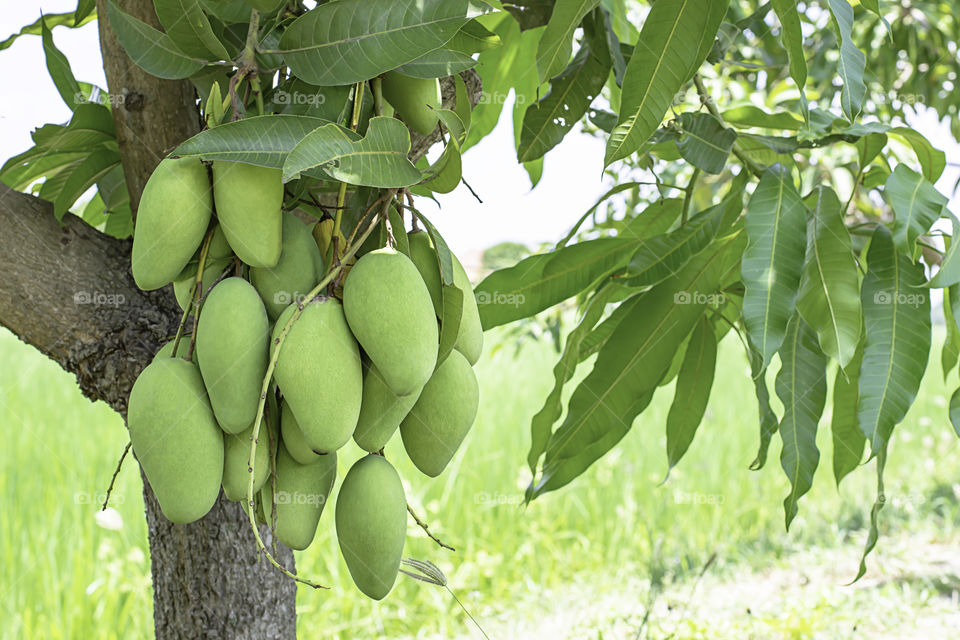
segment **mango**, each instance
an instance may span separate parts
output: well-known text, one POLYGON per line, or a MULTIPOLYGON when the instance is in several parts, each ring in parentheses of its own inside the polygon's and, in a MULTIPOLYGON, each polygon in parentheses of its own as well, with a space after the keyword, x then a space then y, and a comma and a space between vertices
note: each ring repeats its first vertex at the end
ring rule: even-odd
POLYGON ((282 403, 281 416, 281 438, 288 453, 300 464, 311 464, 320 458, 321 454, 314 452, 306 440, 288 403, 284 399, 282 403))
POLYGON ((227 161, 214 161, 213 166, 213 192, 218 220, 233 251, 243 262, 253 267, 274 267, 279 260, 282 248, 282 221, 281 216, 284 190, 281 170, 227 161))
MULTIPOLYGON (((163 345, 154 356, 153 361, 165 358, 170 358, 174 356, 173 351, 173 347, 175 340, 170 340, 163 345)), ((177 353, 177 357, 185 359, 189 350, 190 336, 185 333, 181 338, 177 353)), ((195 350, 191 361, 196 362, 196 355, 195 350)))
POLYGON ((262 298, 269 317, 274 321, 288 305, 305 297, 317 283, 322 274, 322 260, 319 249, 312 235, 312 227, 305 224, 292 214, 284 214, 282 230, 283 241, 281 255, 276 265, 272 267, 256 267, 250 269, 250 279, 262 298), (321 264, 320 272, 316 267, 321 264))
POLYGON ((435 478, 441 473, 450 461, 472 425, 476 415, 479 399, 479 391, 476 377, 469 363, 463 355, 454 349, 438 368, 422 391, 418 400, 400 426, 402 440, 407 454, 421 472, 435 478))
POLYGON ((200 519, 211 509, 219 494, 224 467, 224 449, 223 434, 218 426, 205 392, 200 372, 196 365, 178 358, 163 358, 153 362, 144 369, 136 380, 129 396, 127 420, 133 450, 166 517, 174 523, 188 523, 200 519))
POLYGON ((383 95, 410 128, 425 136, 433 132, 439 122, 435 110, 442 107, 441 87, 437 78, 423 79, 405 76, 395 71, 384 74, 381 85, 383 95))
MULTIPOLYGON (((335 452, 321 456, 315 463, 303 465, 295 461, 283 446, 277 452, 276 470, 277 478, 276 509, 276 535, 278 540, 292 549, 299 550, 306 549, 314 538, 319 521, 336 479, 337 457, 335 452)), ((262 493, 264 514, 268 523, 272 523, 272 491, 269 482, 262 493)))
MULTIPOLYGON (((358 346, 345 320, 342 306, 334 298, 320 298, 308 303, 281 345, 274 372, 274 377, 310 448, 319 453, 332 453, 349 441, 357 424, 362 396, 362 369, 358 346)), ((291 304, 277 320, 273 334, 272 349, 297 306, 291 304)))
POLYGON ((388 387, 398 396, 405 396, 413 393, 424 385, 431 375, 436 364, 438 348, 438 331, 436 317, 427 287, 415 266, 406 255, 385 247, 368 253, 359 259, 345 279, 343 293, 343 306, 350 329, 382 376, 388 387))
MULTIPOLYGON (((225 449, 224 470, 222 484, 224 493, 228 500, 238 502, 246 499, 249 479, 249 458, 253 428, 252 424, 248 429, 238 434, 228 434, 224 436, 225 449)), ((254 467, 254 495, 256 496, 269 478, 271 453, 270 434, 266 421, 261 421, 254 467)))
POLYGON ((373 453, 383 448, 390 439, 419 397, 419 391, 405 396, 397 396, 391 391, 374 365, 370 363, 364 374, 361 409, 356 429, 353 435, 355 442, 364 450, 373 453))
POLYGON ((188 263, 202 241, 210 221, 213 203, 207 169, 199 159, 193 158, 163 159, 145 184, 137 213, 131 259, 132 274, 137 285, 142 290, 158 289, 173 281, 188 263))
MULTIPOLYGON (((463 293, 463 303, 460 323, 454 348, 461 352, 473 366, 478 361, 482 352, 483 340, 483 331, 476 301, 471 283, 460 261, 451 253, 454 283, 463 293)), ((417 267, 430 292, 437 316, 442 318, 442 282, 437 255, 427 232, 419 231, 408 235, 411 259, 417 267)))
POLYGON ((389 593, 397 577, 406 535, 407 512, 405 494, 399 475, 386 459, 378 455, 368 455, 355 463, 344 479, 338 495, 336 507, 336 529, 341 551, 353 579, 359 590, 372 599, 381 600, 389 593))
MULTIPOLYGON (((188 266, 173 283, 173 289, 178 305, 183 311, 190 300, 189 296, 195 280, 196 272, 196 265, 192 269, 188 266)), ((231 260, 219 260, 212 262, 208 262, 204 270, 201 286, 202 288, 201 295, 207 292, 213 284, 224 272, 231 264, 231 260)))
POLYGON ((240 277, 230 277, 217 284, 207 297, 199 315, 196 345, 197 358, 214 412, 221 427, 227 434, 236 434, 248 428, 254 421, 268 362, 269 322, 262 302, 254 287, 240 277))

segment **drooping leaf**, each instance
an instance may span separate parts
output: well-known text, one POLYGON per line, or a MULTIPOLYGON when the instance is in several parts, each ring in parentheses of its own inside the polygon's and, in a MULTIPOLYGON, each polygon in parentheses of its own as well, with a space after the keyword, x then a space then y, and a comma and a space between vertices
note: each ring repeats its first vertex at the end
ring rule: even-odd
POLYGON ((893 239, 898 251, 910 254, 914 251, 918 237, 928 232, 936 220, 941 216, 948 201, 941 193, 921 175, 903 164, 899 164, 888 178, 884 187, 884 196, 894 210, 893 239))
POLYGON ((45 56, 48 72, 60 96, 72 111, 78 104, 82 102, 84 97, 79 84, 75 78, 68 59, 55 45, 50 29, 43 22, 42 27, 42 46, 45 56))
POLYGON ((676 0, 654 4, 644 22, 636 48, 627 65, 623 82, 618 124, 608 140, 604 163, 608 165, 633 153, 654 133, 682 86, 697 70, 709 51, 698 48, 705 41, 712 41, 727 10, 729 0, 676 0))
POLYGON ((8 48, 20 37, 24 35, 41 35, 44 23, 48 28, 52 29, 56 26, 65 26, 69 28, 78 28, 97 18, 96 14, 92 12, 78 19, 77 12, 49 14, 43 15, 34 22, 21 28, 17 33, 13 34, 4 40, 0 42, 0 51, 8 48))
POLYGON ((289 181, 310 170, 318 168, 334 179, 356 185, 386 188, 406 187, 421 180, 421 174, 408 159, 410 148, 410 136, 406 126, 394 118, 379 116, 370 119, 366 136, 359 140, 348 130, 336 124, 325 125, 309 133, 291 150, 283 164, 284 181, 289 181))
POLYGON ((441 48, 428 52, 412 61, 401 66, 396 69, 401 74, 416 78, 439 78, 454 75, 476 66, 477 61, 469 55, 455 50, 441 48))
POLYGON ((872 455, 876 456, 884 448, 894 428, 905 416, 916 395, 926 367, 931 341, 931 327, 929 290, 920 288, 924 279, 923 268, 895 249, 890 231, 881 223, 873 233, 867 256, 868 270, 863 283, 861 298, 865 323, 866 339, 859 383, 858 425, 871 444, 872 455))
POLYGON ((960 283, 960 250, 960 234, 960 222, 953 214, 949 214, 952 224, 952 236, 945 256, 938 272, 928 281, 927 286, 931 288, 944 288, 960 283))
POLYGON ((77 6, 74 13, 74 22, 77 23, 81 22, 93 13, 96 7, 96 0, 78 0, 77 6))
POLYGON ((838 368, 834 379, 831 430, 833 446, 833 473, 838 488, 843 478, 857 467, 862 460, 866 439, 857 424, 858 386, 863 350, 862 341, 845 370, 838 368))
POLYGON ((9 159, 0 170, 0 181, 15 190, 23 191, 33 183, 43 177, 54 174, 86 156, 84 152, 71 152, 51 153, 37 147, 33 147, 27 152, 9 159))
POLYGON ((692 333, 680 367, 674 397, 666 420, 666 436, 668 463, 670 470, 679 462, 689 447, 703 418, 709 398, 715 371, 717 348, 717 340, 713 326, 706 316, 703 316, 692 333))
POLYGON ((781 37, 784 47, 787 51, 789 60, 790 74, 799 90, 803 91, 807 77, 807 68, 803 44, 803 38, 797 3, 790 0, 772 0, 772 6, 781 24, 781 37))
POLYGON ((762 469, 766 462, 770 443, 779 426, 779 421, 770 404, 770 394, 766 379, 768 370, 763 365, 761 354, 748 344, 747 348, 751 369, 751 374, 754 384, 755 395, 758 403, 759 433, 760 438, 757 453, 749 468, 755 471, 762 469))
POLYGON ((691 164, 705 172, 712 174, 720 174, 724 170, 737 135, 733 130, 725 128, 712 114, 704 113, 686 112, 680 115, 679 122, 682 133, 676 144, 681 156, 691 164))
POLYGON ((540 83, 545 82, 560 73, 568 64, 572 51, 572 40, 575 31, 585 16, 597 6, 600 0, 556 0, 548 23, 541 36, 538 47, 536 61, 540 83))
POLYGON ((320 5, 305 13, 288 26, 280 40, 280 47, 286 62, 297 76, 310 83, 322 86, 351 84, 372 78, 382 73, 411 62, 446 43, 470 20, 490 10, 488 6, 476 0, 341 0, 320 5))
POLYGON ((835 192, 829 187, 821 186, 816 189, 812 215, 807 224, 807 248, 797 301, 797 309, 808 325, 816 329, 821 349, 829 356, 837 360, 845 370, 852 358, 859 342, 862 322, 859 295, 859 276, 850 238, 843 217, 842 206, 835 192))
POLYGON ((921 166, 924 177, 933 184, 941 177, 946 165, 946 154, 941 150, 934 148, 927 138, 917 130, 903 126, 889 129, 889 134, 909 145, 914 151, 921 166))
POLYGON ((189 77, 204 68, 204 62, 193 58, 180 51, 168 36, 119 9, 114 0, 108 0, 107 11, 110 24, 127 54, 136 64, 152 75, 166 79, 179 79, 189 77))
POLYGON ((853 8, 847 0, 828 0, 829 7, 839 36, 840 44, 840 53, 838 63, 838 72, 843 82, 841 94, 841 106, 845 115, 849 121, 853 122, 860 113, 863 100, 866 93, 866 87, 863 80, 866 62, 866 57, 853 40, 852 32, 854 16, 853 8))
POLYGON ((114 167, 119 165, 120 161, 119 154, 111 150, 100 150, 89 155, 71 172, 55 202, 55 215, 58 220, 62 219, 64 215, 83 194, 114 167))
POLYGON ((886 501, 883 477, 887 456, 887 447, 885 443, 876 454, 877 476, 877 496, 871 509, 870 518, 870 524, 867 538, 857 574, 852 582, 858 581, 866 572, 866 558, 875 547, 879 537, 879 515, 886 501))
POLYGON ((466 136, 466 127, 458 114, 450 110, 438 109, 436 113, 447 132, 446 144, 440 157, 435 162, 422 172, 422 181, 417 185, 415 193, 422 189, 432 192, 441 193, 448 193, 454 190, 460 183, 462 176, 461 146, 466 136))
POLYGON ((803 120, 787 110, 774 113, 770 113, 754 105, 744 105, 723 111, 721 115, 725 123, 732 125, 743 127, 798 131, 804 126, 803 120))
POLYGON ((949 418, 952 426, 956 434, 960 437, 960 387, 951 394, 949 405, 949 418))
POLYGON ((202 10, 199 0, 154 0, 153 4, 158 18, 166 34, 178 49, 188 56, 199 59, 230 60, 230 54, 214 33, 209 20, 202 10))
POLYGON ((69 123, 65 126, 48 124, 35 131, 32 136, 37 148, 49 153, 80 151, 88 153, 99 145, 116 147, 114 124, 109 109, 96 103, 85 102, 77 105, 69 123))
POLYGON ((201 157, 207 160, 224 160, 248 163, 271 168, 282 168, 286 157, 307 134, 325 125, 328 121, 309 116, 289 115, 268 115, 253 117, 223 124, 195 135, 176 148, 171 155, 179 157, 201 157))
POLYGON ((762 368, 766 367, 782 342, 789 319, 793 312, 801 276, 806 246, 806 208, 800 198, 788 169, 780 165, 774 165, 765 171, 749 201, 746 212, 745 225, 749 241, 743 257, 741 272, 745 288, 743 311, 748 336, 752 344, 762 355, 762 368))
MULTIPOLYGON (((635 237, 651 237, 666 230, 680 216, 682 200, 677 199, 658 200, 653 203, 633 219, 628 227, 631 234, 635 237), (631 224, 642 219, 645 224, 631 224)), ((596 202, 581 216, 566 235, 557 243, 555 248, 559 249, 566 245, 576 234, 585 221, 605 202, 613 196, 624 191, 638 188, 642 184, 637 182, 621 182, 610 189, 598 198, 596 202)))

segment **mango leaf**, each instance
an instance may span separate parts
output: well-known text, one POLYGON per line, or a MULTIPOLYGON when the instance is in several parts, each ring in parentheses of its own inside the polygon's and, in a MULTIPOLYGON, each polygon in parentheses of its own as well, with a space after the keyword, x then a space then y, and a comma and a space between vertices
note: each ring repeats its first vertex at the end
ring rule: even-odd
POLYGON ((636 48, 627 65, 623 82, 618 124, 608 141, 604 162, 606 166, 637 151, 655 131, 683 85, 697 70, 709 51, 698 47, 705 41, 712 41, 728 8, 729 0, 676 0, 654 4, 644 22, 636 48))
POLYGON ((779 430, 783 445, 781 453, 781 465, 791 485, 790 492, 784 501, 785 521, 787 531, 798 510, 797 501, 810 490, 819 459, 819 450, 816 445, 816 438, 818 423, 824 408, 826 396, 826 369, 827 359, 819 349, 815 332, 803 320, 798 314, 794 314, 790 320, 780 353, 782 365, 775 382, 775 389, 784 406, 784 414, 779 426, 779 430))
POLYGON ((452 350, 457 338, 462 314, 463 296, 471 294, 458 288, 454 283, 454 272, 451 252, 447 244, 434 225, 418 211, 414 213, 427 230, 437 257, 441 279, 441 292, 442 300, 441 323, 438 358, 438 364, 443 362, 452 350))
POLYGON ((783 111, 775 113, 770 113, 754 105, 745 105, 724 110, 721 115, 725 123, 741 127, 760 128, 795 131, 800 130, 804 124, 802 119, 787 111, 783 111))
POLYGON ((824 353, 838 361, 844 370, 850 362, 859 342, 862 322, 859 295, 859 277, 850 237, 844 222, 842 206, 835 192, 830 187, 820 186, 814 192, 813 214, 807 222, 807 248, 797 301, 797 309, 808 325, 816 328, 820 346, 824 353))
POLYGON ((733 130, 725 128, 717 118, 708 113, 699 113, 687 112, 680 115, 679 123, 682 133, 676 144, 681 156, 691 164, 705 172, 712 174, 720 174, 724 170, 737 135, 733 130))
POLYGON ((74 13, 74 21, 77 23, 82 21, 93 13, 96 7, 96 0, 78 0, 78 3, 74 13))
POLYGON ((462 176, 462 162, 460 148, 466 136, 466 129, 458 114, 453 111, 438 108, 436 112, 448 135, 446 144, 442 153, 435 163, 422 172, 423 181, 416 186, 418 190, 425 190, 438 193, 448 193, 454 190, 460 183, 462 176))
POLYGON ((78 28, 96 19, 96 13, 88 13, 78 19, 77 15, 80 10, 79 5, 77 11, 68 13, 48 14, 43 15, 34 22, 21 28, 17 33, 13 34, 4 40, 0 42, 0 51, 8 48, 20 37, 24 35, 41 35, 44 25, 51 29, 57 26, 65 26, 69 28, 78 28))
POLYGON ((180 51, 193 58, 208 59, 212 55, 214 60, 230 60, 230 54, 215 34, 207 17, 201 8, 199 0, 154 0, 153 4, 158 18, 166 34, 180 51))
POLYGON ((960 252, 957 251, 960 244, 960 222, 953 214, 947 211, 952 223, 952 234, 947 251, 939 270, 925 285, 931 288, 945 288, 960 283, 960 252))
POLYGON ((863 52, 858 48, 853 40, 852 32, 854 16, 853 8, 847 0, 827 0, 840 41, 840 53, 838 63, 838 72, 843 82, 841 93, 841 106, 846 117, 850 122, 854 121, 861 111, 862 102, 866 93, 866 87, 863 80, 866 62, 866 58, 863 52))
POLYGON ((111 113, 106 107, 94 103, 86 102, 77 105, 69 123, 65 126, 48 124, 34 131, 32 137, 37 147, 48 153, 78 151, 90 152, 93 147, 104 145, 116 147, 115 131, 111 113))
POLYGON ((585 16, 599 4, 599 0, 556 0, 548 23, 541 36, 538 46, 536 61, 540 82, 545 82, 555 76, 566 67, 572 52, 572 40, 575 31, 585 16))
POLYGON ((878 225, 872 237, 867 255, 868 271, 864 280, 861 295, 866 332, 863 361, 859 381, 858 425, 871 444, 872 455, 877 455, 884 449, 893 429, 904 417, 915 397, 926 367, 931 341, 931 327, 929 291, 920 287, 924 278, 923 268, 895 249, 891 234, 884 225, 878 225))
POLYGON ((688 343, 678 375, 674 398, 667 417, 666 428, 667 453, 669 466, 667 474, 679 462, 689 447, 703 418, 709 398, 715 371, 717 348, 717 340, 712 323, 705 315, 700 320, 693 332, 688 343))
POLYGON ((57 48, 53 40, 51 32, 46 23, 42 23, 42 46, 45 56, 48 72, 59 94, 66 104, 72 110, 83 100, 84 96, 79 84, 75 78, 68 60, 64 54, 57 48))
POLYGON ((771 4, 781 23, 781 37, 784 47, 787 51, 789 60, 790 74, 800 91, 804 89, 807 77, 807 67, 804 53, 803 38, 797 5, 793 0, 773 0, 771 4))
POLYGON ((137 65, 152 75, 166 79, 179 79, 188 77, 198 72, 205 66, 203 61, 188 56, 178 49, 168 36, 139 20, 122 11, 113 0, 108 0, 107 11, 110 24, 127 54, 137 65))
POLYGON ((833 447, 833 473, 838 488, 843 478, 857 467, 862 460, 866 439, 857 424, 858 392, 858 384, 863 354, 863 343, 861 342, 846 369, 838 368, 834 381, 831 428, 833 447))
POLYGON ((309 133, 297 144, 284 161, 283 170, 284 182, 297 178, 301 173, 318 168, 334 179, 356 185, 385 188, 404 187, 414 184, 421 179, 421 174, 408 159, 410 148, 410 135, 406 127, 394 118, 379 116, 370 119, 366 136, 357 141, 350 131, 336 124, 328 124, 309 133))
POLYGON ((398 67, 396 71, 409 77, 430 79, 454 75, 476 66, 477 61, 469 55, 461 52, 449 49, 436 49, 425 54, 410 62, 398 67))
MULTIPOLYGON (((647 208, 632 218, 625 228, 624 233, 629 228, 629 233, 634 237, 650 237, 667 230, 680 215, 682 201, 678 199, 663 199, 650 204, 647 208), (643 223, 634 225, 635 221, 643 219, 643 223)), ((559 249, 566 245, 576 234, 585 221, 606 201, 612 196, 627 190, 636 189, 642 185, 638 182, 621 182, 610 189, 598 198, 596 202, 585 212, 571 228, 569 232, 556 244, 555 248, 559 249)))
POLYGON ((78 151, 74 152, 51 153, 33 146, 31 149, 8 160, 0 170, 0 181, 13 189, 22 191, 42 177, 53 175, 68 166, 85 157, 87 152, 78 151))
POLYGON ((296 76, 310 83, 322 86, 351 84, 372 78, 382 73, 411 62, 446 43, 470 20, 489 11, 489 6, 475 0, 340 0, 318 6, 302 15, 287 27, 279 43, 284 59, 296 76))
POLYGON ((766 462, 768 451, 773 435, 778 431, 779 421, 770 404, 770 393, 767 383, 767 369, 763 366, 762 355, 747 343, 747 353, 751 368, 751 376, 754 382, 755 394, 758 404, 758 412, 760 432, 760 440, 757 453, 749 468, 755 471, 762 469, 766 462))
POLYGON ((170 155, 178 157, 201 157, 206 160, 224 160, 248 163, 271 168, 283 168, 285 158, 307 134, 325 125, 328 121, 313 117, 296 115, 267 115, 248 118, 223 124, 195 135, 176 148, 170 155))
POLYGON ((951 396, 949 404, 949 418, 952 426, 956 434, 960 437, 960 388, 957 388, 951 396))
POLYGON ((889 129, 889 134, 910 146, 914 151, 921 166, 924 177, 933 184, 941 177, 946 165, 946 157, 944 152, 933 147, 926 137, 917 131, 907 127, 902 126, 889 129))
POLYGON ((883 477, 887 456, 887 448, 885 443, 876 455, 877 461, 877 497, 871 509, 870 520, 870 524, 867 538, 857 574, 852 582, 858 581, 866 572, 866 558, 875 547, 879 537, 879 515, 886 501, 886 496, 884 486, 883 477))
POLYGON ((446 44, 446 48, 468 54, 479 53, 502 45, 501 38, 474 19, 467 22, 446 44))
POLYGON ((941 350, 941 365, 944 383, 948 380, 949 375, 960 359, 960 331, 958 327, 951 299, 956 297, 955 287, 944 288, 942 309, 944 314, 946 334, 941 350))
POLYGON ((746 212, 745 225, 749 241, 743 257, 741 272, 745 288, 743 311, 748 336, 752 344, 762 354, 762 368, 766 367, 782 342, 789 319, 793 312, 801 276, 806 246, 806 208, 800 198, 788 169, 780 165, 774 165, 765 171, 749 201, 746 212))
POLYGON ((911 255, 916 247, 916 241, 918 237, 928 232, 937 219, 941 216, 948 201, 941 193, 921 175, 903 164, 899 164, 888 178, 884 187, 884 196, 893 209, 895 216, 893 227, 893 239, 898 251, 911 255))
POLYGON ((548 24, 554 4, 554 0, 508 0, 502 3, 503 9, 512 15, 521 30, 528 30, 548 24))
POLYGON ((110 150, 100 150, 89 155, 71 172, 57 198, 55 202, 55 215, 58 220, 62 220, 63 216, 83 194, 107 173, 120 163, 120 157, 117 152, 110 150))

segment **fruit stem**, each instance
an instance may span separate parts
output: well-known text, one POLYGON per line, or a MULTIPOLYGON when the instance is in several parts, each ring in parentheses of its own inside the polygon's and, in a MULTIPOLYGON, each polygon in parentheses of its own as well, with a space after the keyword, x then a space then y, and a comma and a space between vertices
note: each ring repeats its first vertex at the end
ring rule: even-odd
MULTIPOLYGON (((340 259, 340 252, 345 248, 337 246, 337 239, 340 237, 342 213, 345 205, 347 186, 347 182, 341 182, 339 187, 337 199, 337 204, 334 221, 333 240, 335 249, 332 263, 336 264, 340 259)), ((362 107, 365 83, 359 81, 354 87, 354 97, 350 125, 351 130, 356 131, 358 126, 362 107)))
MULTIPOLYGON (((199 311, 199 300, 198 296, 199 292, 202 288, 202 275, 210 243, 214 233, 215 227, 211 227, 208 231, 202 243, 197 268, 197 274, 191 287, 187 303, 185 306, 174 340, 172 353, 175 358, 190 310, 194 305, 194 300, 197 299, 197 314, 199 311)), ((194 337, 191 335, 191 342, 189 351, 186 360, 189 361, 192 359, 192 352, 194 344, 194 337)), ((195 317, 194 328, 194 336, 196 332, 196 319, 195 317)))
POLYGON ((695 167, 687 186, 681 213, 681 221, 680 226, 682 227, 686 225, 692 204, 694 191, 697 183, 700 177, 701 170, 695 167))
POLYGON ((378 76, 371 80, 371 89, 373 96, 373 103, 374 115, 378 116, 382 115, 383 111, 382 84, 382 78, 378 76))
POLYGON ((443 542, 429 531, 429 525, 424 521, 419 518, 408 502, 407 504, 407 510, 413 518, 418 526, 422 528, 427 535, 432 540, 441 547, 452 551, 456 551, 455 548, 443 542))

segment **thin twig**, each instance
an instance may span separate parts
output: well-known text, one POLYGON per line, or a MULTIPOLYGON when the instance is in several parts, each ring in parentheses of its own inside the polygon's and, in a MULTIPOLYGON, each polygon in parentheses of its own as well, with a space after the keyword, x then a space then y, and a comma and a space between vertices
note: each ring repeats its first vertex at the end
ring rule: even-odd
POLYGON ((483 204, 483 200, 480 197, 476 192, 466 180, 466 179, 461 176, 461 180, 462 182, 478 202, 478 203, 483 204))
POLYGON ((452 551, 456 551, 455 548, 443 542, 429 531, 429 525, 424 521, 419 518, 408 502, 407 504, 407 510, 413 518, 418 526, 426 533, 426 535, 441 547, 452 551))
POLYGON ((101 511, 106 510, 111 495, 114 487, 114 484, 126 457, 131 448, 132 443, 128 441, 120 457, 110 482, 104 500, 101 511))

